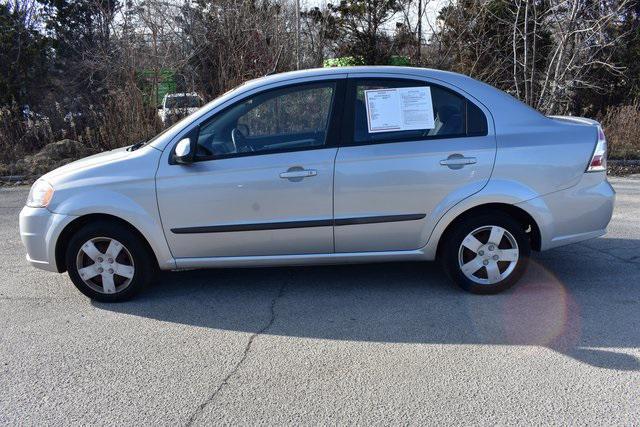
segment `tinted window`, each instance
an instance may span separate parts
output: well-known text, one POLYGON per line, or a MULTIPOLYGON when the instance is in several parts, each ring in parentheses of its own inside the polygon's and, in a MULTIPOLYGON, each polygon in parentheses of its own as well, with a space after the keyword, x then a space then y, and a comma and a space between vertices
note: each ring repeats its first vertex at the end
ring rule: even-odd
POLYGON ((476 107, 461 96, 451 91, 438 86, 428 85, 424 82, 401 80, 359 80, 356 86, 354 113, 354 142, 358 144, 398 140, 407 140, 434 137, 449 137, 466 136, 472 129, 475 135, 486 134, 486 120, 483 113, 476 107), (372 133, 368 132, 365 98, 365 90, 407 87, 415 87, 417 86, 430 86, 434 116, 435 127, 431 129, 372 133), (474 108, 468 118, 472 119, 473 128, 468 128, 467 122, 468 106, 474 108))
POLYGON ((281 151, 319 147, 325 144, 331 109, 335 88, 335 82, 311 84, 263 92, 240 102, 226 110, 215 115, 211 120, 200 127, 197 153, 198 157, 209 157, 232 156, 239 153, 281 151))
POLYGON ((487 129, 487 123, 485 115, 477 106, 470 102, 467 102, 467 131, 468 135, 472 136, 477 135, 486 135, 488 130, 487 129))

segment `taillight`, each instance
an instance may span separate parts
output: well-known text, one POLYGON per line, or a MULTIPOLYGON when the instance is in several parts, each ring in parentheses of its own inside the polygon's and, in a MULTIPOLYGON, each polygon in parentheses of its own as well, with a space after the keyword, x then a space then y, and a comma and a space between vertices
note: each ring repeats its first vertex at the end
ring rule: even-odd
POLYGON ((606 154, 607 148, 606 139, 602 128, 598 125, 598 138, 596 146, 590 162, 587 168, 586 172, 591 172, 606 171, 606 154))

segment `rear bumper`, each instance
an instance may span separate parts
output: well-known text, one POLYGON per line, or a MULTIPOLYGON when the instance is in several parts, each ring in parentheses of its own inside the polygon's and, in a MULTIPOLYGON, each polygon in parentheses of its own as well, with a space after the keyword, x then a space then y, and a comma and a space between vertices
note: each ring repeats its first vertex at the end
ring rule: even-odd
POLYGON ((585 173, 582 179, 576 186, 517 204, 533 215, 539 227, 541 236, 541 251, 597 237, 606 233, 606 228, 612 217, 615 199, 615 191, 606 179, 604 172, 600 173, 585 173))
POLYGON ((44 208, 31 208, 25 206, 20 213, 19 220, 21 239, 27 251, 27 261, 33 266, 44 270, 58 272, 60 271, 56 263, 55 252, 56 243, 62 231, 75 217, 53 213, 44 208))

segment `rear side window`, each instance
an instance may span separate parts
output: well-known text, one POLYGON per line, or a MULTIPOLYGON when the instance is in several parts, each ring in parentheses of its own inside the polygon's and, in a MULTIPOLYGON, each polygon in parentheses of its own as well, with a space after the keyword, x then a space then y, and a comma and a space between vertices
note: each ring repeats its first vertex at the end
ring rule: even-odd
POLYGON ((487 122, 485 114, 474 104, 467 101, 467 132, 468 136, 482 136, 487 135, 488 130, 487 127, 487 122))
POLYGON ((354 122, 353 139, 354 143, 359 145, 380 142, 389 142, 397 140, 408 140, 442 138, 453 137, 486 135, 487 131, 486 119, 483 112, 476 106, 451 90, 419 81, 382 79, 378 80, 358 80, 355 86, 354 122), (410 87, 426 86, 430 87, 435 126, 431 129, 411 130, 369 133, 367 115, 365 97, 365 91, 369 90, 410 87))

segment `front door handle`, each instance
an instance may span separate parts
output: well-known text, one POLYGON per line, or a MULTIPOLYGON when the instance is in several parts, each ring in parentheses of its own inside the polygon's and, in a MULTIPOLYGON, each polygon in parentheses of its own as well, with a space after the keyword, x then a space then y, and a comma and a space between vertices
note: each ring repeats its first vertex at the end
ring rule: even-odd
POLYGON ((459 169, 467 165, 474 164, 478 161, 475 157, 466 157, 461 154, 452 154, 446 159, 440 161, 440 165, 446 166, 452 169, 459 169))
POLYGON ((299 181, 303 179, 308 177, 312 177, 317 175, 317 170, 311 169, 305 169, 301 167, 291 167, 285 172, 279 174, 280 178, 285 179, 292 181, 299 181))

